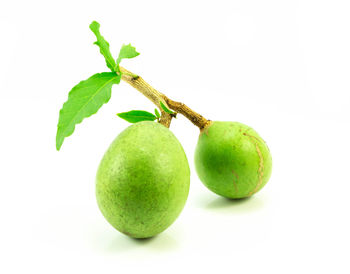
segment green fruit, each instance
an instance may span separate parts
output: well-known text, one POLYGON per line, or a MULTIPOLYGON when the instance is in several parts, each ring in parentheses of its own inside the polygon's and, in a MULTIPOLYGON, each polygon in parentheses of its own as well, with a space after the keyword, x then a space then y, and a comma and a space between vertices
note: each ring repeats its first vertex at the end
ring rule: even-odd
POLYGON ((222 196, 235 199, 248 197, 257 192, 266 184, 270 177, 272 166, 272 159, 268 147, 261 137, 251 128, 243 124, 235 122, 216 122, 211 123, 208 127, 201 131, 195 153, 195 166, 199 177, 206 187, 215 193, 222 196))
POLYGON ((188 196, 190 180, 190 169, 185 153, 180 143, 169 129, 158 123, 146 121, 137 123, 124 130, 113 142, 105 154, 98 169, 96 181, 96 194, 99 207, 103 215, 112 226, 121 232, 135 238, 146 238, 151 237, 163 231, 171 225, 179 215, 183 208, 188 196))

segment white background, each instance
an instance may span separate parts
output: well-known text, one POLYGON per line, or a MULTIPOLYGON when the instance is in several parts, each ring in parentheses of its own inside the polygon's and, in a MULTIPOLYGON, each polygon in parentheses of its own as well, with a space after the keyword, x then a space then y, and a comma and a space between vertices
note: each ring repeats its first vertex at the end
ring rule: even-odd
POLYGON ((350 231, 349 217, 350 167, 350 15, 349 1, 296 0, 182 1, 33 1, 0 1, 0 93, 0 158, 0 211, 0 273, 212 273, 349 273, 350 231), (191 166, 191 188, 186 206, 177 221, 162 234, 149 240, 132 240, 115 230, 104 220, 97 207, 94 190, 95 173, 100 159, 111 142, 128 124, 114 115, 119 112, 135 109, 154 110, 153 105, 125 83, 113 87, 112 100, 95 115, 83 121, 72 136, 66 139, 60 152, 55 151, 55 136, 59 110, 73 85, 95 73, 107 70, 88 25, 93 19, 101 22, 101 32, 110 43, 112 52, 116 56, 122 43, 132 43, 142 55, 134 59, 122 62, 125 67, 140 75, 155 87, 173 99, 182 101, 209 119, 239 121, 254 127, 267 142, 273 155, 273 174, 267 186, 252 198, 235 202, 218 197, 201 184, 194 170, 193 156, 198 130, 182 117, 173 121, 171 128, 183 145, 191 166))

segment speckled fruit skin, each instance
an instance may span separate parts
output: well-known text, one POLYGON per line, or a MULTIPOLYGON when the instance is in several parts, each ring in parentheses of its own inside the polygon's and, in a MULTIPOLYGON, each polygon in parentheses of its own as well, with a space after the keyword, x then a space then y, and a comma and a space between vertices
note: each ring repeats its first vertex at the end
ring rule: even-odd
POLYGON ((270 178, 272 166, 272 159, 268 147, 261 137, 251 128, 243 124, 236 122, 223 122, 215 121, 201 132, 198 141, 195 152, 195 165, 197 173, 200 179, 208 189, 219 195, 229 198, 236 199, 248 197, 259 191, 267 182, 270 178))
POLYGON ((136 238, 146 238, 151 237, 163 231, 173 223, 183 209, 188 196, 190 181, 190 169, 185 153, 180 143, 170 130, 162 125, 155 122, 144 121, 131 125, 117 136, 105 154, 98 168, 96 180, 96 196, 99 207, 103 215, 112 226, 126 235, 136 238))

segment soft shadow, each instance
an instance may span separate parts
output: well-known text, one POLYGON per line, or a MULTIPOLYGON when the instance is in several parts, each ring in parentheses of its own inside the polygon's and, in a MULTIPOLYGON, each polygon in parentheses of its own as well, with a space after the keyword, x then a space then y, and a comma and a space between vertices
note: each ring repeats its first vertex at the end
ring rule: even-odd
POLYGON ((122 253, 130 251, 136 249, 145 249, 152 252, 161 252, 178 248, 178 242, 172 237, 165 232, 150 238, 142 239, 135 239, 122 234, 116 231, 116 234, 109 238, 105 237, 102 239, 95 239, 98 241, 97 248, 106 253, 122 253))
POLYGON ((254 196, 246 198, 236 199, 230 199, 218 196, 218 197, 208 196, 202 197, 199 201, 199 206, 207 210, 212 210, 226 212, 244 213, 256 211, 262 209, 264 206, 264 201, 259 197, 254 196))
POLYGON ((231 199, 223 197, 217 197, 209 202, 208 204, 207 202, 206 208, 211 209, 224 208, 234 206, 238 206, 242 204, 244 204, 252 200, 252 197, 243 198, 237 199, 231 199))

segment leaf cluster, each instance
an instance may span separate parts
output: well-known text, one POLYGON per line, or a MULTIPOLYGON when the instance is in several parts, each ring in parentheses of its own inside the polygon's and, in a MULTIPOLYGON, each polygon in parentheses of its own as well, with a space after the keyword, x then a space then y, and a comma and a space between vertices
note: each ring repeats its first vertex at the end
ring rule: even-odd
POLYGON ((109 44, 100 33, 100 24, 94 20, 90 25, 91 31, 95 34, 97 41, 94 43, 99 47, 100 51, 104 58, 107 66, 110 70, 109 72, 96 73, 87 79, 80 82, 72 88, 68 96, 68 100, 63 105, 59 113, 59 119, 57 127, 56 142, 56 149, 60 150, 65 138, 71 135, 74 131, 76 125, 80 123, 86 118, 96 113, 100 109, 102 105, 107 103, 111 97, 111 89, 114 84, 119 84, 121 79, 122 74, 119 67, 121 60, 127 58, 133 58, 139 55, 135 48, 130 44, 122 46, 117 59, 114 59, 110 51, 109 44))

